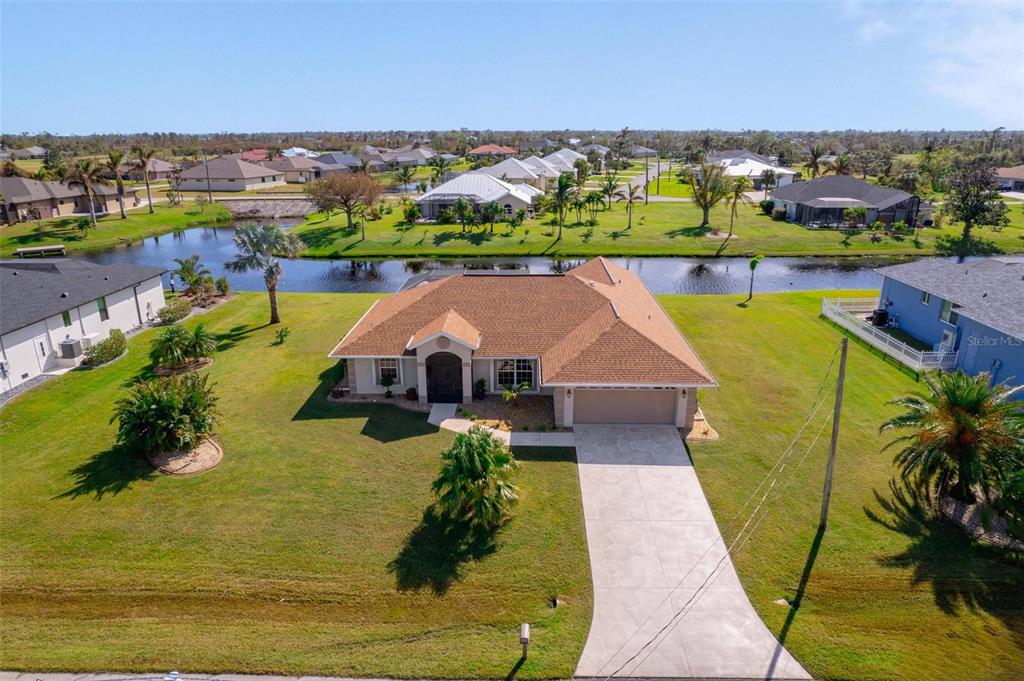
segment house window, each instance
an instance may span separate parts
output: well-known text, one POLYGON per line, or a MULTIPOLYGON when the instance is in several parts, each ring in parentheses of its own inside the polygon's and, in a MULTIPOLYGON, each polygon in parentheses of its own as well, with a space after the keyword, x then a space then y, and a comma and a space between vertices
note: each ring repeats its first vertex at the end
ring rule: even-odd
POLYGON ((506 204, 504 206, 503 205, 504 211, 507 216, 512 216, 513 214, 513 209, 511 204, 506 204))
POLYGON ((62 317, 63 325, 66 327, 71 326, 71 322, 72 323, 69 311, 62 311, 62 317))
POLYGON ((383 386, 385 377, 390 377, 393 385, 399 383, 399 374, 398 359, 394 358, 383 358, 378 361, 378 383, 383 386))
POLYGON ((98 308, 101 321, 107 321, 109 318, 109 314, 105 297, 102 297, 96 300, 98 308))
POLYGON ((956 311, 960 306, 955 304, 948 300, 943 300, 940 313, 940 319, 945 322, 951 325, 956 325, 960 315, 956 311))
POLYGON ((497 361, 497 382, 498 386, 511 386, 526 383, 530 388, 534 388, 534 378, 533 361, 526 359, 506 359, 497 361))
POLYGON ((930 305, 930 293, 924 290, 921 294, 920 302, 925 305, 930 305))

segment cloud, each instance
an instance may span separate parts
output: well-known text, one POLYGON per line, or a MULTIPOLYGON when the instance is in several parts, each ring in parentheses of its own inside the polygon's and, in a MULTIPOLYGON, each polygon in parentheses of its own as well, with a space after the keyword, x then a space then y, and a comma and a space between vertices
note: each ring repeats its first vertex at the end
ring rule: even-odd
POLYGON ((859 35, 862 41, 867 42, 873 42, 885 36, 896 32, 896 29, 890 24, 882 20, 871 20, 862 24, 859 29, 859 35))

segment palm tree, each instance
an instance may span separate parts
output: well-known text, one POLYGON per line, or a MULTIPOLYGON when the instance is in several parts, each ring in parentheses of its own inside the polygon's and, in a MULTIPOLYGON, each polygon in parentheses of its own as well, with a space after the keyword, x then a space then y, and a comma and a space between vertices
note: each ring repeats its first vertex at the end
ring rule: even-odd
POLYGON ((189 360, 191 356, 191 345, 192 335, 184 326, 176 325, 167 329, 151 342, 150 357, 155 366, 173 368, 184 366, 189 360))
POLYGON ((186 293, 192 293, 199 288, 204 280, 212 277, 211 272, 204 266, 200 262, 200 256, 195 254, 187 258, 177 258, 173 260, 179 267, 171 273, 179 278, 187 288, 186 293))
POLYGON ((611 211, 612 202, 618 189, 619 181, 616 173, 612 172, 606 172, 602 179, 599 190, 602 195, 607 199, 607 209, 611 211))
POLYGON ((503 212, 503 208, 495 201, 491 201, 482 205, 480 209, 481 219, 489 224, 491 233, 493 233, 495 223, 503 212))
POLYGON ((826 151, 823 146, 816 144, 810 147, 808 152, 809 158, 804 167, 812 171, 812 179, 816 178, 820 172, 820 159, 825 155, 826 151))
POLYGON ((826 165, 822 172, 823 175, 828 172, 832 172, 836 175, 852 175, 852 162, 849 154, 842 154, 837 157, 826 165))
POLYGON ((733 229, 738 210, 739 203, 751 203, 750 198, 745 194, 752 188, 752 184, 748 178, 744 176, 736 177, 733 183, 731 193, 728 200, 731 205, 730 216, 730 227, 728 237, 731 238, 733 234, 733 229))
POLYGON ((103 168, 91 159, 79 159, 67 175, 66 183, 70 187, 81 187, 85 193, 89 208, 92 226, 96 228, 97 222, 95 204, 96 188, 101 185, 107 186, 111 184, 102 176, 103 168))
POLYGON ((155 149, 144 145, 138 145, 133 150, 140 167, 142 171, 146 189, 149 213, 155 213, 154 209, 151 192, 149 177, 149 163, 155 154, 155 149))
POLYGON ((508 507, 518 501, 518 492, 509 479, 518 466, 509 450, 488 432, 474 425, 468 433, 456 435, 452 446, 442 453, 442 465, 438 476, 432 485, 432 490, 437 496, 439 505, 448 516, 456 520, 478 523, 486 527, 499 523, 505 518, 508 507))
POLYGON ((122 177, 120 168, 123 162, 124 156, 122 151, 112 150, 108 152, 107 158, 103 163, 104 169, 112 173, 116 185, 121 219, 123 220, 127 219, 124 202, 124 182, 122 177))
POLYGON ((754 276, 756 269, 763 258, 763 255, 757 255, 749 260, 750 278, 750 282, 749 286, 748 297, 745 302, 749 302, 753 296, 754 276))
POLYGON ((400 166, 395 174, 396 183, 399 188, 408 186, 415 180, 416 170, 413 166, 400 166))
POLYGON ((456 217, 460 223, 462 232, 466 232, 467 225, 472 219, 474 215, 473 206, 468 200, 460 196, 456 200, 452 205, 452 209, 456 217))
POLYGON ((201 323, 196 326, 191 335, 188 349, 189 355, 193 361, 198 361, 207 358, 212 357, 216 351, 218 342, 215 336, 206 330, 205 324, 201 323))
POLYGON ((632 217, 634 204, 643 198, 642 188, 638 185, 630 184, 626 184, 624 189, 616 193, 616 198, 617 202, 626 202, 627 218, 628 220, 627 229, 631 229, 632 223, 632 217))
POLYGON ((560 174, 556 185, 551 194, 551 200, 557 211, 559 232, 556 241, 560 241, 562 237, 562 232, 566 213, 576 192, 576 188, 574 180, 573 173, 565 172, 560 174))
POLYGON ((445 172, 449 169, 449 161, 440 154, 430 159, 430 164, 432 167, 432 182, 436 185, 443 176, 445 172))
POLYGON ((239 273, 255 270, 262 270, 269 298, 271 311, 270 324, 280 323, 277 301, 277 286, 282 274, 282 267, 275 254, 279 254, 289 259, 296 259, 306 246, 297 235, 283 231, 278 225, 251 222, 238 227, 235 232, 234 241, 239 252, 235 259, 225 262, 227 271, 239 273))
POLYGON ((904 446, 894 458, 903 477, 917 482, 922 487, 931 486, 942 495, 950 493, 963 502, 974 503, 978 491, 986 497, 990 486, 1001 475, 1000 462, 1005 454, 1024 447, 1024 413, 1014 397, 1024 386, 1010 387, 1005 384, 991 385, 989 374, 984 372, 971 376, 960 370, 952 373, 939 372, 923 376, 930 394, 911 394, 895 399, 890 403, 905 408, 904 412, 884 422, 880 428, 881 432, 897 429, 911 429, 885 447, 904 446))
POLYGON ((765 192, 766 199, 770 196, 770 192, 775 186, 778 179, 776 171, 770 168, 766 168, 761 174, 760 179, 765 192))
POLYGON ((579 191, 582 192, 585 186, 585 184, 590 174, 591 168, 590 163, 585 159, 578 159, 573 163, 576 174, 576 185, 579 191))
POLYGON ((572 200, 570 206, 577 216, 576 224, 582 224, 583 220, 583 214, 587 207, 587 200, 577 187, 577 191, 572 200))

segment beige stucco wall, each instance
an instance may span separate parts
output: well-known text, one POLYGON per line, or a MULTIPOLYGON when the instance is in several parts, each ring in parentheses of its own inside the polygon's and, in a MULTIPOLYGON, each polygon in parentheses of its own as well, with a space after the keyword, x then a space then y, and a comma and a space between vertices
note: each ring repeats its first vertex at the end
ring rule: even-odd
MULTIPOLYGON (((234 180, 212 177, 210 181, 210 190, 215 191, 245 191, 277 186, 281 186, 285 184, 284 174, 282 174, 260 178, 236 179, 234 180)), ((200 179, 183 179, 180 183, 180 190, 185 191, 207 191, 207 182, 205 178, 200 179)))
MULTIPOLYGON (((376 358, 349 358, 348 363, 349 379, 352 392, 356 394, 385 394, 386 388, 377 382, 376 358)), ((391 386, 392 392, 397 395, 403 394, 408 387, 417 387, 416 374, 416 358, 406 357, 400 359, 399 381, 391 386)))
POLYGON ((416 364, 417 368, 419 400, 425 403, 427 398, 426 359, 431 355, 438 352, 446 352, 458 356, 462 362, 462 390, 464 403, 470 403, 472 399, 473 364, 472 357, 473 350, 460 343, 444 338, 439 338, 427 342, 416 348, 416 364), (447 340, 447 347, 441 347, 438 342, 447 340))

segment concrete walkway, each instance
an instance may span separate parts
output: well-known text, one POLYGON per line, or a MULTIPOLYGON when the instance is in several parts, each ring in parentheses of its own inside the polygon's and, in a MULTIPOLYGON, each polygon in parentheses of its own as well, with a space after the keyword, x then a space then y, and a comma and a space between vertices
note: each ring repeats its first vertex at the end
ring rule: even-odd
POLYGON ((809 675, 776 640, 754 611, 740 583, 677 429, 670 426, 575 426, 575 435, 588 543, 595 594, 595 606, 590 633, 576 671, 578 677, 628 676, 633 677, 808 679, 809 675))

